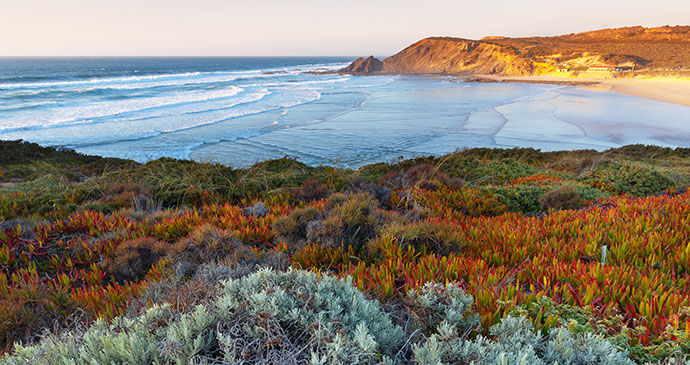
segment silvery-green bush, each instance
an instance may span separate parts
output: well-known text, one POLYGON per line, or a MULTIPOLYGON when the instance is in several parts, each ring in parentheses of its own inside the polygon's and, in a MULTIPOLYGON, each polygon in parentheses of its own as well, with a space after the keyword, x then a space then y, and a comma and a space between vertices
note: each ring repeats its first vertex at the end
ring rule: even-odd
POLYGON ((529 321, 523 317, 508 316, 490 329, 491 339, 480 335, 472 340, 467 340, 458 335, 456 326, 444 320, 438 327, 436 333, 413 347, 414 361, 419 364, 465 364, 530 365, 570 364, 574 365, 605 364, 634 364, 627 357, 625 352, 621 351, 601 336, 588 333, 572 334, 567 328, 556 328, 551 330, 547 337, 535 332, 529 321))
POLYGON ((100 319, 85 332, 46 337, 39 345, 27 347, 16 345, 14 355, 0 360, 0 364, 187 364, 191 362, 236 363, 308 363, 317 364, 348 363, 357 364, 387 362, 388 356, 397 350, 403 339, 403 330, 392 323, 389 315, 381 310, 377 301, 368 299, 347 280, 300 271, 277 272, 265 269, 241 278, 226 281, 221 294, 213 305, 199 306, 189 314, 174 313, 169 305, 155 306, 135 318, 117 318, 109 324, 100 319))
POLYGON ((428 282, 417 290, 410 290, 407 295, 411 309, 418 316, 418 323, 424 331, 426 333, 433 330, 444 321, 448 324, 456 326, 456 330, 467 334, 478 327, 480 323, 479 316, 470 312, 473 304, 473 300, 472 296, 465 293, 464 290, 454 283, 449 283, 445 285, 434 282, 428 282))
POLYGON ((90 328, 46 337, 37 345, 29 346, 16 345, 14 353, 0 360, 0 365, 30 364, 34 365, 123 364, 374 364, 407 363, 432 364, 631 364, 625 353, 600 336, 589 333, 574 334, 564 328, 553 329, 545 337, 534 331, 529 321, 520 316, 509 316, 491 328, 488 337, 476 334, 477 318, 471 312, 472 298, 456 285, 431 283, 407 294, 408 308, 416 312, 413 325, 403 328, 393 323, 393 318, 401 319, 400 313, 390 313, 383 310, 377 301, 368 299, 346 279, 297 270, 282 272, 263 269, 240 278, 224 281, 222 290, 216 299, 197 306, 187 313, 180 313, 167 304, 153 306, 138 316, 117 318, 110 323, 98 319, 90 328))
POLYGON ((237 327, 238 319, 242 318, 243 333, 237 337, 238 331, 230 331, 220 336, 221 348, 225 354, 225 360, 232 363, 246 358, 287 361, 281 354, 265 350, 265 346, 256 346, 250 342, 259 339, 269 344, 278 343, 282 345, 276 351, 287 351, 296 360, 304 361, 308 359, 313 364, 348 363, 368 363, 383 355, 390 355, 396 350, 403 338, 403 330, 393 324, 389 315, 381 310, 377 301, 366 299, 363 294, 352 285, 350 279, 340 280, 332 276, 324 276, 302 271, 275 272, 264 270, 238 280, 228 281, 217 304, 221 320, 225 327, 237 327), (283 344, 292 344, 285 349, 283 344))

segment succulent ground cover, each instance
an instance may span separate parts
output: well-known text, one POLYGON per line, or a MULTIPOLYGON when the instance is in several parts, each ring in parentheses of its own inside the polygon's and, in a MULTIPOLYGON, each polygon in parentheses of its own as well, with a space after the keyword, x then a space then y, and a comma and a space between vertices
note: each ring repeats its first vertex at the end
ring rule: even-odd
POLYGON ((0 172, 0 346, 10 364, 38 355, 48 364, 84 346, 104 356, 103 361, 235 363, 245 361, 391 363, 493 363, 497 361, 536 363, 610 363, 676 361, 690 357, 690 191, 690 150, 632 146, 603 152, 583 151, 542 153, 531 149, 473 149, 446 155, 370 165, 354 170, 323 166, 315 168, 290 159, 270 160, 246 169, 166 159, 140 164, 130 161, 92 157, 20 142, 3 142, 0 172), (348 315, 338 314, 326 304, 344 291, 359 299, 348 315), (509 332, 524 331, 518 346, 509 332), (130 351, 103 355, 118 348, 130 351), (97 338, 107 333, 112 343, 97 338))

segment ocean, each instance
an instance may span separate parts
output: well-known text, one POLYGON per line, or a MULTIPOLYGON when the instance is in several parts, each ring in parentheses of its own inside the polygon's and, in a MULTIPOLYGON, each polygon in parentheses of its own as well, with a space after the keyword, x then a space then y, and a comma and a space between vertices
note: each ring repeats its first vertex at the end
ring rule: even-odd
POLYGON ((571 86, 510 83, 469 83, 453 77, 375 76, 355 76, 317 73, 342 68, 355 58, 349 57, 268 58, 0 58, 0 140, 22 139, 48 146, 62 146, 82 153, 144 161, 165 157, 222 163, 241 168, 266 159, 288 156, 312 165, 337 165, 343 167, 356 167, 371 163, 432 154, 437 155, 474 147, 532 147, 547 151, 577 149, 603 149, 638 143, 674 147, 690 147, 690 107, 571 86))

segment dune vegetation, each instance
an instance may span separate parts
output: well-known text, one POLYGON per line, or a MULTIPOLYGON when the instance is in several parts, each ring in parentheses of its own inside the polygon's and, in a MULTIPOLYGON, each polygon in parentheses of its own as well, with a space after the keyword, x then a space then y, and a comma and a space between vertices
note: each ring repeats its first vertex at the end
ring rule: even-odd
POLYGON ((426 157, 369 165, 356 170, 325 166, 313 167, 288 158, 266 161, 245 169, 166 158, 145 163, 89 156, 18 141, 0 141, 0 351, 0 364, 179 363, 235 364, 244 363, 390 363, 613 364, 690 361, 690 187, 690 150, 635 145, 601 152, 587 150, 545 153, 530 149, 470 149, 439 157, 426 157))

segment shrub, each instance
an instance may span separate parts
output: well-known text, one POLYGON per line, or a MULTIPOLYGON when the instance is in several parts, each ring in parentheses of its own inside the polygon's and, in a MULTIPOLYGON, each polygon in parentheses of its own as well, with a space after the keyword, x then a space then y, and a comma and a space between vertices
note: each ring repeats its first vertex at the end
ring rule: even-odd
POLYGON ((68 333, 62 336, 48 336, 39 345, 28 347, 16 345, 14 355, 0 360, 0 364, 12 365, 30 362, 34 364, 99 363, 172 363, 185 364, 196 361, 262 363, 345 363, 360 364, 384 361, 398 349, 403 339, 403 330, 392 323, 388 315, 380 309, 377 302, 365 298, 349 281, 302 271, 275 272, 270 270, 262 270, 243 278, 228 280, 214 305, 200 305, 188 313, 182 314, 173 310, 170 305, 154 306, 138 317, 133 318, 121 317, 108 324, 103 320, 97 320, 94 326, 82 333, 68 333))
POLYGON ((170 253, 172 247, 169 243, 150 237, 142 237, 124 241, 116 246, 114 255, 105 259, 103 263, 103 267, 106 271, 114 276, 116 280, 120 281, 141 279, 153 265, 157 264, 159 260, 170 253))
POLYGON ((594 162, 591 157, 574 155, 576 156, 569 156, 567 155, 556 158, 552 161, 546 164, 546 167, 550 170, 552 170, 564 172, 568 172, 576 174, 582 174, 588 169, 593 166, 594 162))
MULTIPOLYGON (((383 311, 376 301, 368 299, 347 280, 340 280, 332 276, 296 270, 281 272, 263 269, 246 276, 225 281, 220 292, 213 290, 216 299, 211 298, 183 311, 169 304, 155 305, 135 317, 117 317, 109 324, 100 318, 89 329, 79 329, 59 335, 49 335, 34 346, 15 345, 15 352, 0 360, 0 365, 26 364, 159 363, 310 363, 314 364, 347 363, 356 364, 416 362, 420 364, 469 363, 496 364, 632 364, 623 351, 601 336, 590 332, 574 333, 563 327, 553 328, 545 336, 535 331, 526 317, 509 315, 490 328, 488 338, 482 335, 472 336, 477 320, 470 310, 473 299, 455 284, 430 283, 408 293, 407 300, 413 315, 406 333, 392 321, 390 312, 383 311)), ((215 266, 209 271, 212 279, 233 273, 215 266)))
POLYGON ((501 364, 571 364, 575 365, 596 364, 634 364, 626 356, 626 354, 604 338, 590 333, 574 334, 564 327, 551 330, 547 336, 543 337, 532 329, 532 325, 523 317, 508 316, 490 329, 490 338, 479 335, 475 340, 465 340, 458 334, 456 326, 444 321, 437 327, 437 333, 431 336, 424 342, 413 346, 414 360, 419 364, 466 363, 501 364))
POLYGON ((3 359, 4 364, 24 364, 30 361, 35 364, 64 364, 68 363, 85 364, 89 363, 104 364, 145 364, 169 362, 188 363, 192 356, 209 347, 208 337, 213 318, 204 307, 200 307, 193 314, 176 317, 169 305, 151 307, 141 316, 134 318, 116 318, 111 325, 101 319, 97 320, 94 325, 83 333, 69 333, 60 337, 48 337, 37 347, 24 347, 19 345, 15 347, 16 356, 3 359), (188 340, 187 346, 176 347, 180 340, 188 340))
POLYGON ((355 177, 351 182, 347 192, 352 193, 362 193, 367 194, 376 198, 383 207, 390 208, 391 200, 391 196, 392 190, 389 188, 380 186, 379 184, 366 182, 362 177, 355 177))
POLYGON ((376 200, 372 197, 366 194, 355 194, 348 197, 348 199, 333 208, 331 214, 342 222, 342 236, 346 244, 353 244, 357 246, 361 245, 376 234, 377 219, 375 214, 376 210, 376 200))
POLYGON ((308 179, 303 182, 300 186, 293 190, 292 195, 298 200, 304 201, 308 201, 319 200, 324 198, 329 195, 329 190, 327 185, 313 179, 308 179))
POLYGON ((236 178, 236 173, 232 168, 216 164, 199 163, 188 161, 163 158, 149 162, 133 170, 109 175, 108 178, 120 181, 133 181, 141 185, 151 193, 151 198, 165 207, 186 206, 193 207, 218 201, 221 196, 230 194, 229 190, 235 186, 233 182, 236 178))
POLYGON ((125 184, 115 184, 104 191, 99 203, 112 206, 114 208, 133 208, 139 196, 144 196, 148 195, 148 191, 139 184, 129 183, 125 184))
POLYGON ((315 242, 324 247, 338 247, 343 246, 344 236, 344 223, 338 216, 330 216, 322 220, 311 221, 307 228, 306 239, 309 242, 315 242))
POLYGON ((468 295, 456 283, 449 283, 445 285, 434 282, 427 282, 418 290, 411 289, 407 294, 407 299, 410 310, 414 313, 416 319, 416 323, 422 327, 424 334, 430 334, 443 322, 453 326, 461 332, 466 334, 479 328, 479 317, 471 314, 471 309, 473 304, 473 300, 472 296, 468 295))
MULTIPOLYGON (((110 320, 131 306, 133 315, 152 302, 171 302, 172 322, 201 304, 216 316, 213 304, 220 292, 219 279, 244 277, 263 265, 282 270, 288 263, 287 255, 308 242, 315 242, 291 257, 294 264, 352 276, 359 288, 396 309, 392 321, 412 329, 393 361, 404 362, 412 356, 411 343, 423 348, 442 327, 462 338, 459 349, 488 348, 464 328, 470 314, 460 323, 447 320, 444 308, 452 305, 442 285, 432 292, 437 302, 426 307, 404 295, 410 287, 419 290, 427 281, 459 282, 473 295, 484 333, 508 314, 525 314, 542 336, 534 353, 544 362, 552 330, 564 324, 577 335, 557 334, 567 342, 599 342, 580 333, 600 333, 629 351, 633 360, 654 362, 690 354, 687 274, 690 270, 688 240, 688 152, 637 146, 605 152, 585 151, 544 153, 533 150, 470 150, 439 158, 425 157, 392 164, 378 164, 356 170, 309 166, 287 158, 236 170, 224 166, 166 159, 140 165, 130 161, 127 166, 108 168, 105 159, 72 157, 57 150, 39 158, 2 166, 2 175, 11 182, 0 187, 0 220, 23 219, 5 222, 5 230, 0 229, 0 334, 8 341, 32 341, 43 329, 68 325, 79 312, 85 321, 101 315, 110 320), (565 183, 573 187, 585 202, 624 192, 637 195, 661 194, 650 198, 613 197, 582 211, 565 210, 542 216, 541 198, 565 183), (319 190, 317 182, 323 182, 335 192, 322 201, 296 201, 293 192, 319 190), (375 183, 389 171, 399 171, 387 177, 414 188, 393 191, 375 183), (154 237, 170 242, 169 249, 152 245, 119 242, 154 237), (434 176, 437 170, 468 183, 461 189, 434 176), (100 269, 107 266, 126 282, 118 283, 100 269), (158 256, 167 258, 139 280, 158 256), (155 212, 159 203, 180 209, 155 212), (606 266, 597 262, 607 245, 606 266), (259 247, 241 246, 235 238, 259 247), (545 305, 543 298, 551 298, 556 304, 545 305), (366 243, 372 256, 359 248, 366 243), (185 211, 184 204, 197 207, 185 211)), ((245 322, 286 330, 284 338, 294 338, 290 327, 247 317, 245 322)), ((186 353, 181 342, 159 344, 168 353, 186 353)), ((573 362, 581 361, 565 356, 554 341, 553 356, 573 362)), ((216 339, 207 352, 216 357, 221 351, 216 339)), ((496 336, 487 336, 487 343, 500 342, 496 336)), ((266 337, 256 340, 265 344, 277 337, 266 337)), ((275 356, 286 348, 273 348, 275 356)))
POLYGON ((298 208, 293 211, 287 216, 276 220, 271 226, 279 238, 287 242, 291 247, 291 249, 296 250, 300 248, 306 243, 307 227, 310 222, 317 220, 321 217, 321 212, 315 207, 310 206, 303 208, 298 208))
MULTIPOLYGON (((482 197, 480 201, 486 201, 490 195, 496 196, 499 201, 504 204, 508 211, 530 214, 539 213, 549 208, 542 203, 541 198, 550 191, 558 189, 553 182, 548 184, 540 185, 525 184, 501 186, 483 186, 479 188, 488 197, 482 197)), ((594 201, 601 198, 607 197, 609 195, 595 188, 579 183, 562 184, 560 187, 567 186, 571 186, 574 192, 580 196, 581 204, 575 208, 560 208, 563 209, 575 209, 586 205, 586 201, 594 201)))
POLYGON ((578 209, 584 206, 585 201, 583 200, 581 195, 577 188, 572 185, 564 185, 549 191, 542 195, 539 199, 541 206, 545 209, 553 209, 557 210, 568 209, 578 209))
POLYGON ((317 242, 324 246, 345 246, 350 245, 361 246, 376 234, 378 225, 378 217, 376 213, 377 201, 371 196, 367 194, 349 194, 337 193, 330 196, 324 203, 325 210, 322 214, 318 209, 312 206, 296 209, 286 217, 277 220, 273 225, 273 229, 295 252, 309 243, 317 242))
POLYGON ((503 184, 514 180, 519 177, 524 177, 544 172, 538 168, 517 161, 511 158, 506 158, 496 161, 465 157, 460 154, 456 154, 448 157, 440 167, 441 170, 449 176, 455 178, 459 178, 473 185, 492 184, 503 184))
POLYGON ((226 360, 232 362, 238 361, 241 354, 246 354, 247 358, 259 363, 271 358, 278 359, 295 355, 294 361, 299 363, 311 358, 311 363, 325 363, 342 362, 363 363, 372 361, 380 354, 391 356, 398 347, 403 335, 401 328, 393 325, 388 315, 380 309, 377 302, 365 298, 363 294, 353 287, 350 281, 342 281, 330 276, 323 276, 301 271, 278 273, 270 271, 261 271, 244 278, 227 282, 218 304, 226 328, 236 328, 237 323, 242 323, 244 339, 226 335, 219 338, 226 360))
POLYGON ((56 321, 65 320, 65 314, 75 309, 76 305, 65 288, 51 288, 46 284, 33 278, 29 278, 18 283, 16 287, 5 292, 0 290, 0 334, 0 351, 5 351, 11 348, 13 342, 23 341, 28 342, 32 340, 40 329, 47 328, 59 323, 56 321))
POLYGON ((451 185, 452 181, 446 174, 433 165, 424 163, 410 167, 406 170, 399 170, 390 172, 380 178, 380 183, 385 187, 396 189, 408 189, 413 187, 417 187, 430 190, 434 190, 441 185, 451 185))
POLYGON ((229 279, 238 279, 251 274, 263 268, 269 268, 275 270, 286 270, 288 266, 287 255, 274 251, 263 252, 259 255, 249 248, 242 246, 227 257, 217 261, 196 265, 190 270, 186 264, 177 265, 175 272, 161 280, 148 283, 144 289, 139 295, 128 302, 126 313, 130 316, 140 315, 142 310, 154 304, 161 304, 169 303, 176 311, 187 313, 199 305, 211 305, 217 298, 221 290, 222 282, 229 279))
POLYGON ((638 163, 624 162, 606 162, 590 169, 579 179, 592 185, 592 186, 615 193, 626 193, 636 197, 640 197, 661 194, 667 189, 675 187, 676 183, 657 169, 648 165, 643 165, 638 163))
POLYGON ((206 223, 196 228, 186 237, 179 240, 170 251, 169 261, 175 273, 184 277, 195 274, 198 268, 203 267, 203 264, 213 264, 221 262, 225 265, 237 266, 250 268, 249 273, 258 266, 266 266, 276 269, 284 269, 288 266, 287 257, 284 253, 276 250, 267 250, 262 252, 245 245, 237 239, 232 231, 220 229, 210 224, 206 223))
POLYGON ((180 240, 174 245, 170 251, 173 256, 173 263, 185 262, 195 266, 207 262, 213 262, 228 255, 231 251, 235 251, 243 244, 235 238, 231 231, 225 230, 221 230, 210 224, 202 224, 196 228, 186 237, 180 240))
POLYGON ((506 206, 508 211, 526 213, 537 213, 543 210, 539 202, 539 198, 543 195, 545 188, 540 186, 522 185, 516 185, 518 186, 496 187, 482 187, 482 190, 487 193, 494 194, 498 199, 502 203, 506 206))
POLYGON ((433 219, 428 219, 422 221, 406 224, 392 224, 383 229, 380 239, 374 239, 367 244, 368 252, 376 256, 380 249, 381 240, 385 240, 390 237, 394 238, 399 245, 406 246, 412 246, 418 251, 437 253, 443 255, 447 255, 451 252, 460 251, 465 244, 463 237, 458 231, 459 228, 453 224, 433 219))

